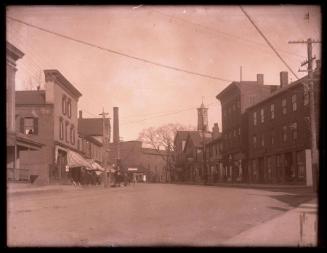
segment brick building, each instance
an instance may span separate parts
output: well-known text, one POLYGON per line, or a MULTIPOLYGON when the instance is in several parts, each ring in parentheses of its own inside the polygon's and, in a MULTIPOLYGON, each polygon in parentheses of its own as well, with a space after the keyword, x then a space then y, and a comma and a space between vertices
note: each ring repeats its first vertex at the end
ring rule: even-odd
POLYGON ((16 117, 18 116, 16 111, 15 80, 15 75, 17 70, 16 63, 24 54, 11 43, 7 42, 6 45, 6 114, 7 146, 6 150, 7 164, 7 179, 17 181, 26 180, 30 180, 31 175, 27 169, 23 166, 21 166, 20 159, 22 152, 28 152, 30 153, 39 150, 44 145, 32 136, 28 136, 23 134, 16 131, 16 117))
MULTIPOLYGON (((280 88, 268 97, 247 108, 248 122, 248 141, 249 145, 248 162, 248 181, 256 183, 295 183, 311 185, 313 179, 311 163, 311 152, 309 110, 309 95, 304 89, 304 85, 308 80, 307 76, 288 85, 288 76, 287 72, 280 72, 280 88)), ((318 100, 319 96, 319 70, 315 70, 314 75, 315 83, 316 107, 317 117, 319 110, 319 104, 318 100)))
POLYGON ((247 81, 233 82, 217 95, 216 98, 220 101, 222 110, 222 140, 223 144, 222 153, 222 157, 224 169, 224 173, 227 181, 243 181, 247 178, 246 174, 247 162, 248 139, 247 132, 247 118, 245 112, 247 108, 263 98, 267 97, 279 87, 276 85, 264 85, 264 78, 263 74, 257 74, 257 81, 247 81))
POLYGON ((103 118, 84 118, 81 110, 79 111, 78 126, 78 135, 77 146, 78 150, 82 153, 85 158, 94 160, 103 166, 105 166, 104 162, 104 158, 108 156, 108 147, 105 152, 103 144, 103 134, 105 137, 105 142, 109 144, 110 138, 110 118, 101 119, 103 118), (104 152, 106 153, 104 157, 104 152))
MULTIPOLYGON (((141 181, 144 174, 146 177, 148 182, 166 182, 167 175, 166 172, 167 159, 166 161, 167 153, 161 150, 158 152, 157 150, 149 148, 142 148, 142 141, 124 141, 119 143, 119 147, 120 163, 122 171, 127 171, 132 174, 135 174, 138 180, 141 181)), ((110 155, 110 161, 115 161, 117 143, 109 143, 110 155)))
POLYGON ((17 131, 24 135, 32 137, 45 145, 40 151, 32 152, 24 152, 21 156, 21 165, 30 171, 30 173, 38 176, 37 182, 41 184, 47 184, 51 182, 67 182, 67 173, 66 168, 68 151, 78 152, 77 145, 77 105, 79 97, 82 95, 58 70, 44 70, 45 78, 45 90, 21 91, 16 91, 16 106, 18 117, 17 131))
POLYGON ((210 183, 214 183, 225 180, 224 179, 224 175, 222 159, 222 142, 221 133, 219 130, 218 123, 215 123, 212 132, 212 139, 206 143, 205 147, 206 149, 206 162, 208 173, 207 171, 208 177, 208 182, 210 183))

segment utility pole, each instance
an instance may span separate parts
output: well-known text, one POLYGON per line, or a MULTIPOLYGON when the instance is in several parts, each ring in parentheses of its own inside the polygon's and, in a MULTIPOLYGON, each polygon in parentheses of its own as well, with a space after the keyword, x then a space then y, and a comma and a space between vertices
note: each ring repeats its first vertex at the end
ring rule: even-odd
POLYGON ((315 103, 314 90, 313 67, 313 61, 316 57, 312 57, 312 43, 321 43, 321 41, 312 40, 310 37, 309 39, 300 41, 289 41, 289 44, 296 44, 300 43, 307 44, 307 51, 308 59, 301 64, 301 66, 308 65, 307 70, 299 70, 299 72, 308 72, 308 82, 304 86, 304 91, 309 93, 310 118, 311 138, 311 150, 312 166, 313 188, 315 192, 318 190, 319 168, 319 155, 317 145, 317 130, 316 126, 315 103))
MULTIPOLYGON (((106 153, 107 147, 107 143, 105 127, 105 117, 110 113, 105 113, 103 107, 103 110, 101 114, 98 114, 102 116, 102 143, 103 141, 102 153, 103 165, 105 169, 104 176, 104 187, 106 188, 108 185, 108 165, 107 157, 106 153)), ((110 173, 109 174, 110 176, 110 173)))

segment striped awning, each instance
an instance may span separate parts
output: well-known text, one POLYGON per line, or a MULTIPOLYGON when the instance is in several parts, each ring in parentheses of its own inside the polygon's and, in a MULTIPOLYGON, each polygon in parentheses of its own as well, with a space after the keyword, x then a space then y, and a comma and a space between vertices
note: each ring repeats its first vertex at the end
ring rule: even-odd
POLYGON ((84 158, 79 154, 73 151, 69 150, 67 153, 67 166, 71 168, 72 167, 84 167, 89 170, 94 170, 92 164, 84 158))

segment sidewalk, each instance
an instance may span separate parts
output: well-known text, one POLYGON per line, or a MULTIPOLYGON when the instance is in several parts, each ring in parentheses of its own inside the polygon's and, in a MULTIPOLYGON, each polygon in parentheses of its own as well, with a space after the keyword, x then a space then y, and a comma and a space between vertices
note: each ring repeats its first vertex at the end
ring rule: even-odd
POLYGON ((74 191, 88 189, 94 189, 103 188, 103 185, 97 186, 93 186, 85 187, 70 185, 59 185, 61 184, 51 185, 39 186, 31 184, 19 183, 8 183, 7 186, 7 192, 8 196, 28 195, 29 194, 50 193, 69 191, 74 191))
POLYGON ((270 246, 275 247, 279 246, 294 247, 300 246, 310 247, 317 246, 317 199, 316 199, 309 202, 302 204, 298 207, 291 210, 271 220, 256 226, 224 242, 222 246, 248 247, 253 246, 270 246))
POLYGON ((271 189, 275 188, 296 189, 308 189, 312 188, 312 187, 304 185, 300 185, 296 184, 292 185, 286 184, 260 184, 240 183, 231 183, 233 182, 227 183, 223 182, 219 183, 210 183, 206 184, 198 182, 173 182, 170 184, 189 185, 208 186, 227 187, 252 188, 256 189, 255 188, 261 189, 259 188, 271 189))

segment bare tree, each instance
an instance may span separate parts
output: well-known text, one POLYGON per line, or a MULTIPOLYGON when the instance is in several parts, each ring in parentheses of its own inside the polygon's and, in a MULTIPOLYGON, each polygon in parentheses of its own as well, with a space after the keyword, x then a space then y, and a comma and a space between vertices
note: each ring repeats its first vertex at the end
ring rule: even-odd
POLYGON ((175 148, 174 143, 174 139, 177 131, 187 130, 191 131, 196 129, 192 126, 186 126, 179 124, 170 124, 166 124, 156 128, 154 127, 150 127, 142 130, 139 135, 138 139, 148 146, 156 150, 161 157, 166 161, 166 179, 168 182, 168 172, 171 172, 174 167, 174 163, 173 156, 175 148))

